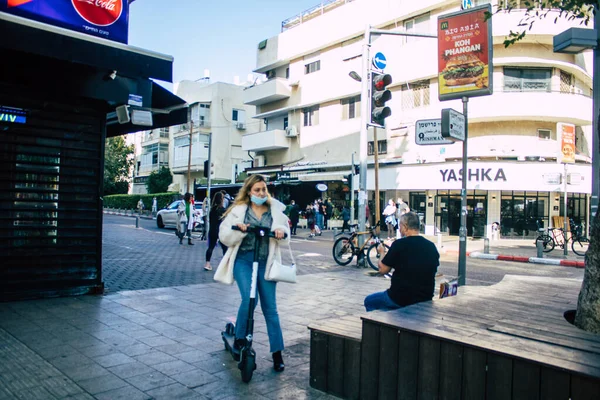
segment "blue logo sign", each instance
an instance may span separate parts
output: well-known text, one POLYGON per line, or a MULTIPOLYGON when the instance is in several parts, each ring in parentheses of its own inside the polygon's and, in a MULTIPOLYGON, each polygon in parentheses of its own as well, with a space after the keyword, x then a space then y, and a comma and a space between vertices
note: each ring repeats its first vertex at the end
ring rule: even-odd
POLYGON ((387 61, 385 56, 381 52, 377 52, 379 53, 376 53, 373 59, 373 66, 378 69, 383 70, 387 65, 387 61))
POLYGON ((15 108, 8 107, 4 107, 0 106, 0 122, 16 123, 25 124, 26 122, 26 113, 24 110, 15 108))
POLYGON ((461 6, 462 10, 468 9, 473 7, 473 0, 462 0, 462 4, 461 6))

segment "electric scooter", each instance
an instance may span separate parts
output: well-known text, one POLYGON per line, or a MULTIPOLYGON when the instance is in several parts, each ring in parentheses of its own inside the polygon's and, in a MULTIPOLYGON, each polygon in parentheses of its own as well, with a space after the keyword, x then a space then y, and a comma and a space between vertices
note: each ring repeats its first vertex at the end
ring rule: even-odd
MULTIPOLYGON (((235 325, 229 321, 226 325, 225 330, 221 332, 222 337, 226 350, 230 352, 235 361, 239 361, 238 366, 241 372, 243 382, 248 383, 252 378, 253 373, 256 368, 256 354, 252 347, 254 320, 254 309, 256 304, 256 300, 258 273, 258 253, 261 242, 265 237, 275 237, 274 233, 267 227, 248 227, 246 232, 255 235, 257 240, 255 241, 250 294, 248 315, 246 329, 245 342, 239 352, 234 348, 235 336, 235 325)), ((232 230, 241 230, 236 226, 232 226, 232 230)))

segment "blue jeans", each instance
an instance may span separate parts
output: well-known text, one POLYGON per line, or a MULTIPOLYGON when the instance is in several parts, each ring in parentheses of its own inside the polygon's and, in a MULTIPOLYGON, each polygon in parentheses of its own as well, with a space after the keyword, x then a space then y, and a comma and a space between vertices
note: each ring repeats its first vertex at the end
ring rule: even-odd
POLYGON ((397 309, 402 307, 396 304, 388 295, 387 290, 382 292, 378 292, 367 296, 364 301, 364 305, 367 312, 375 310, 380 310, 387 311, 397 309))
POLYGON ((319 213, 317 213, 316 216, 316 223, 319 227, 322 231, 324 227, 323 226, 324 215, 319 213))
MULTIPOLYGON (((259 262, 257 285, 257 295, 260 300, 261 307, 266 323, 270 346, 271 353, 283 350, 284 346, 282 332, 278 315, 276 300, 276 282, 264 280, 266 261, 259 262)), ((237 315, 235 330, 235 337, 238 339, 245 338, 249 305, 252 273, 253 252, 247 252, 245 253, 238 253, 236 259, 234 266, 234 278, 239 288, 242 300, 237 315)))

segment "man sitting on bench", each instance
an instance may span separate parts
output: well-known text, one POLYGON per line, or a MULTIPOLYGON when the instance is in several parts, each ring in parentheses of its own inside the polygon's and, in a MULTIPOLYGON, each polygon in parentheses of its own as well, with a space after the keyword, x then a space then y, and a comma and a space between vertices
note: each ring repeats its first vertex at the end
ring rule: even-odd
POLYGON ((402 238, 393 242, 389 252, 385 255, 385 247, 381 245, 378 251, 380 252, 379 273, 383 275, 394 269, 391 281, 391 287, 387 291, 371 294, 365 298, 364 303, 366 311, 381 310, 393 310, 417 303, 431 300, 433 296, 436 272, 439 265, 439 254, 434 244, 428 240, 420 236, 420 221, 418 215, 412 211, 400 216, 399 227, 402 238))

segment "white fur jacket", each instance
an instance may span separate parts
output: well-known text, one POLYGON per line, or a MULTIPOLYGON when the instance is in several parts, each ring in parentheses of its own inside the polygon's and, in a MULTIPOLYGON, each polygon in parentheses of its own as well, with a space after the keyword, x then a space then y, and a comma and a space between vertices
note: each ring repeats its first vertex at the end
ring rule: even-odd
MULTIPOLYGON (((221 223, 219 230, 219 240, 229 248, 220 263, 214 276, 214 280, 231 285, 234 281, 233 276, 233 270, 238 251, 242 241, 247 234, 233 229, 232 226, 243 223, 248 206, 246 205, 239 205, 233 207, 221 223)), ((270 238, 269 243, 269 253, 266 265, 265 275, 267 275, 275 259, 281 262, 280 244, 289 242, 290 238, 289 218, 283 213, 285 206, 277 200, 271 198, 270 203, 271 214, 273 221, 271 226, 271 230, 281 229, 287 236, 285 239, 278 240, 274 238, 270 238)))

